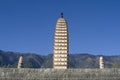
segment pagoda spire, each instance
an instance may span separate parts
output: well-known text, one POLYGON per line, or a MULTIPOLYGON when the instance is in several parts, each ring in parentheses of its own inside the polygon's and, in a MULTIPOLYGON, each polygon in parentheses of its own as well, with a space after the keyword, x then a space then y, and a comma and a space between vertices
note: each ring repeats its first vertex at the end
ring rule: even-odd
POLYGON ((63 13, 61 13, 61 18, 63 18, 63 13))

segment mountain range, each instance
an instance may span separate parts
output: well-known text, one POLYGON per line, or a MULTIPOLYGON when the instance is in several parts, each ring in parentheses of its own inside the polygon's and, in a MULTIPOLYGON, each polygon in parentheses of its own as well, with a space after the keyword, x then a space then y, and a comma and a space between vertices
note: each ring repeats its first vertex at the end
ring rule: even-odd
MULTIPOLYGON (((5 51, 0 50, 0 67, 9 68, 17 68, 18 62, 20 56, 23 56, 23 64, 24 68, 52 68, 53 59, 52 56, 54 55, 50 54, 46 55, 41 55, 33 53, 21 53, 17 52, 5 51)), ((99 57, 102 55, 95 55, 84 53, 79 53, 75 54, 76 53, 72 54, 69 54, 69 68, 99 68, 99 57)), ((120 55, 108 56, 104 56, 103 54, 105 64, 105 68, 120 68, 120 55)))

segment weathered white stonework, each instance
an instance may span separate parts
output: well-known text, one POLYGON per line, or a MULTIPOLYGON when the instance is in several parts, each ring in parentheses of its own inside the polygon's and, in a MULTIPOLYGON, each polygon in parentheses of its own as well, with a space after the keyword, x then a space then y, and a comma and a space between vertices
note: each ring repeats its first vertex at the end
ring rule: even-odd
POLYGON ((23 68, 23 58, 24 57, 20 56, 18 64, 18 69, 23 68))
POLYGON ((100 56, 99 64, 100 68, 100 69, 104 69, 104 60, 102 56, 100 56))
POLYGON ((54 35, 54 49, 53 64, 53 68, 58 69, 67 69, 68 65, 68 32, 67 23, 65 19, 64 17, 63 19, 63 14, 61 14, 61 17, 57 20, 56 27, 54 35))

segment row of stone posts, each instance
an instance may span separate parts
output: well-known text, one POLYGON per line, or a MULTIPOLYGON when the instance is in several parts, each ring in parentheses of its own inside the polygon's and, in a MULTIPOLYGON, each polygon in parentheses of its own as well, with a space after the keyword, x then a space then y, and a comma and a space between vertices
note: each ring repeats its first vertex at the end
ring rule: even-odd
MULTIPOLYGON (((100 56, 99 59, 99 67, 100 69, 104 69, 105 67, 104 65, 104 61, 103 56, 100 56)), ((23 57, 21 55, 18 62, 18 68, 17 66, 18 69, 23 68, 23 57)))

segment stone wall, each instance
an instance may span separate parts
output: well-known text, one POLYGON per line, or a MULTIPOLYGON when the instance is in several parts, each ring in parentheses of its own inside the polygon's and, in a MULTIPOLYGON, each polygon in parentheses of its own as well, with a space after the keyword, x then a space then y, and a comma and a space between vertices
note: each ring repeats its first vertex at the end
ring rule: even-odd
POLYGON ((21 69, 13 68, 0 68, 0 80, 120 80, 120 69, 115 68, 117 69, 110 68, 112 69, 49 69, 51 68, 43 69, 33 69, 25 68, 21 69))

